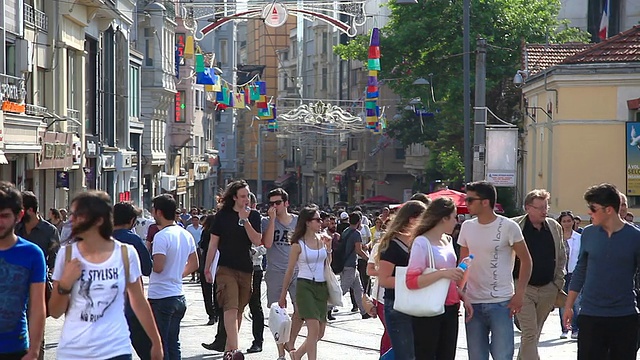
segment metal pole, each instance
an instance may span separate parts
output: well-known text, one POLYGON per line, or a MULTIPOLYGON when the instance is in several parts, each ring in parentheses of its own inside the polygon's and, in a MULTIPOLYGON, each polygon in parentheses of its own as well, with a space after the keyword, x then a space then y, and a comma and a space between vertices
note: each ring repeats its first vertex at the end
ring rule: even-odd
POLYGON ((485 175, 486 153, 485 149, 486 127, 486 117, 487 113, 486 108, 486 40, 482 38, 477 38, 477 45, 476 63, 475 102, 474 131, 474 148, 473 171, 473 181, 480 181, 485 180, 485 175))
POLYGON ((258 125, 258 133, 257 156, 257 162, 258 160, 257 169, 257 184, 256 195, 258 203, 262 203, 262 192, 263 188, 262 184, 263 178, 263 158, 262 160, 263 134, 262 136, 263 125, 258 125))
POLYGON ((471 138, 470 99, 470 16, 470 0, 463 0, 463 84, 464 90, 463 99, 464 139, 464 154, 465 178, 464 176, 465 183, 470 181, 472 176, 472 164, 470 138, 471 138))

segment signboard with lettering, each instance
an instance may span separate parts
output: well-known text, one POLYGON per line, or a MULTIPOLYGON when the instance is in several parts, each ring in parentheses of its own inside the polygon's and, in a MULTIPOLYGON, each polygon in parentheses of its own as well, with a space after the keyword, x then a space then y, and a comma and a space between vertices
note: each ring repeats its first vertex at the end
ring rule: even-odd
POLYGON ((9 83, 0 84, 0 101, 2 104, 2 111, 6 112, 15 113, 24 113, 26 109, 26 105, 24 104, 24 100, 26 95, 26 91, 24 81, 20 81, 19 84, 7 84, 9 83))
POLYGON ((177 177, 176 195, 181 195, 186 194, 187 190, 187 177, 185 176, 181 176, 177 177))
POLYGON ((494 128, 486 128, 486 180, 497 187, 516 187, 517 160, 518 140, 518 127, 508 128, 494 128))
POLYGON ((99 138, 96 136, 86 136, 85 139, 86 139, 85 154, 85 158, 89 159, 90 158, 97 158, 99 155, 99 138))
POLYGON ((627 122, 626 125, 626 183, 626 194, 629 196, 640 196, 640 122, 627 122))
POLYGON ((72 152, 73 140, 72 134, 68 134, 55 132, 45 132, 41 137, 42 150, 37 158, 36 167, 38 169, 60 169, 69 168, 74 165, 72 152))
POLYGON ((186 37, 185 33, 177 33, 175 34, 176 38, 176 44, 175 42, 176 50, 176 65, 178 66, 182 66, 185 64, 184 59, 184 53, 185 47, 186 37))

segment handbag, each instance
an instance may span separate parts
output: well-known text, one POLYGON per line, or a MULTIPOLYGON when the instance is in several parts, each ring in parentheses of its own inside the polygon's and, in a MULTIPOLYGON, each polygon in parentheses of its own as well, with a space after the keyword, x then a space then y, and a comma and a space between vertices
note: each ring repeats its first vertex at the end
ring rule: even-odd
POLYGON ((283 344, 289 341, 292 323, 291 319, 287 313, 286 309, 283 309, 276 303, 271 304, 268 324, 274 338, 277 344, 283 344))
MULTIPOLYGON (((445 310, 444 305, 449 289, 451 280, 447 279, 441 279, 423 288, 413 290, 407 288, 406 281, 407 267, 401 267, 395 266, 395 297, 393 309, 408 315, 419 317, 431 317, 443 314, 445 310)), ((429 242, 429 267, 424 270, 423 275, 438 271, 434 268, 435 264, 432 247, 429 242)))
POLYGON ((342 299, 342 289, 337 277, 333 272, 330 265, 329 265, 328 261, 325 261, 324 274, 325 280, 327 284, 329 296, 328 305, 341 307, 343 306, 342 299))

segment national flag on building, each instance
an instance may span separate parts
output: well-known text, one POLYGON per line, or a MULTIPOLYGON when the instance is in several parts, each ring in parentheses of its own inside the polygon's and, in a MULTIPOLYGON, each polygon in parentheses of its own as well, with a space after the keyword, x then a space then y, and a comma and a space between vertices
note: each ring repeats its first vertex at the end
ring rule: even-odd
POLYGON ((599 32, 599 36, 600 40, 606 40, 608 36, 609 14, 610 9, 609 8, 609 0, 605 0, 604 6, 600 24, 599 32))

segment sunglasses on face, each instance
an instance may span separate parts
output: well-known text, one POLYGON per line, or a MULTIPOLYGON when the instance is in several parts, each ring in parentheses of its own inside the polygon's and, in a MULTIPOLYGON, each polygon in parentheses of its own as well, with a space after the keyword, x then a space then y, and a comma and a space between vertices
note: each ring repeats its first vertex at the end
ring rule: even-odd
POLYGON ((277 200, 275 201, 269 201, 269 205, 271 206, 275 205, 278 206, 282 204, 283 202, 283 200, 277 200))
POLYGON ((466 197, 465 200, 466 203, 472 203, 473 201, 480 200, 484 200, 483 198, 475 197, 466 197))
POLYGON ((603 209, 605 208, 603 207, 601 207, 597 208, 594 204, 590 204, 589 203, 588 208, 591 212, 596 213, 598 210, 603 209))

